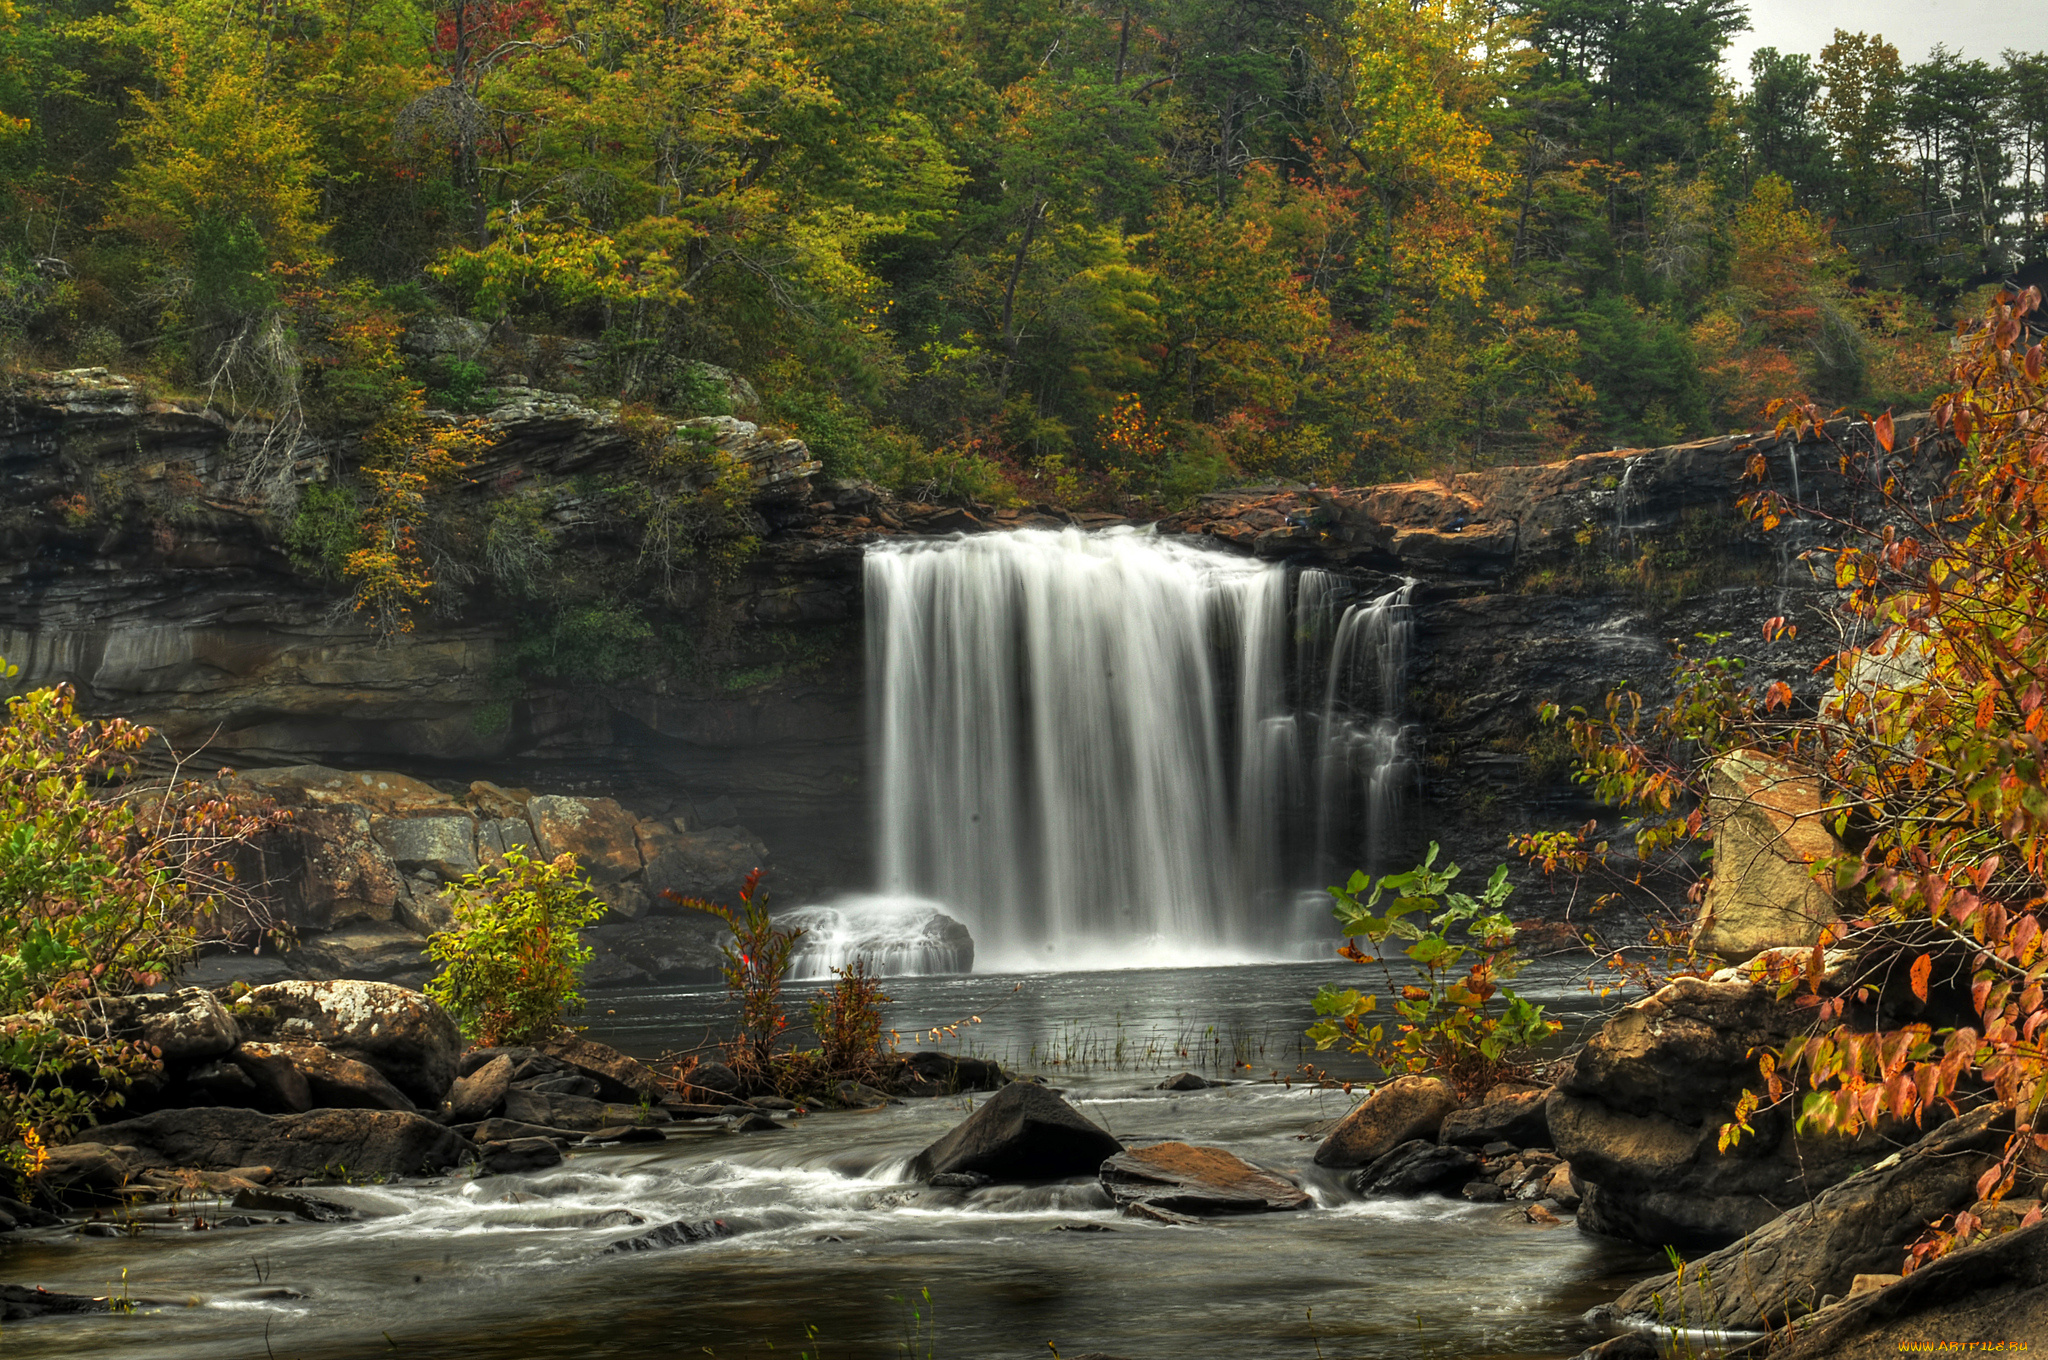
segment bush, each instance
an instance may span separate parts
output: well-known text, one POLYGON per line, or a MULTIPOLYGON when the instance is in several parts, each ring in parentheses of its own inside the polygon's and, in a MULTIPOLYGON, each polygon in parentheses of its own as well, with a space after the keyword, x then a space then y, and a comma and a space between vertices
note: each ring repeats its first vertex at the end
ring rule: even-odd
POLYGON ((1481 1094, 1515 1072, 1529 1048, 1561 1027, 1504 985, 1527 965, 1514 945, 1516 930, 1503 910, 1512 889, 1499 865, 1479 898, 1448 891, 1460 871, 1456 865, 1434 868, 1440 847, 1432 843, 1422 864, 1412 871, 1380 878, 1362 904, 1359 899, 1371 880, 1355 872, 1346 886, 1329 889, 1338 902, 1333 912, 1348 937, 1366 936, 1376 946, 1400 940, 1418 982, 1397 983, 1382 949, 1368 956, 1349 939, 1337 952, 1354 962, 1379 964, 1399 1021, 1391 1036, 1383 1024, 1365 1022, 1377 1009, 1378 997, 1325 985, 1314 999, 1316 1013, 1325 1017, 1307 1032, 1320 1051, 1348 1039, 1350 1051, 1367 1054, 1387 1072, 1436 1072, 1450 1082, 1463 1099, 1481 1094), (1382 915, 1373 913, 1387 893, 1395 899, 1382 915), (1461 931, 1472 943, 1453 943, 1452 933, 1461 931))
MULTIPOLYGON (((0 738, 0 1017, 0 1167, 23 1179, 39 1168, 42 1147, 118 1103, 131 1079, 156 1067, 156 1056, 136 1044, 112 1038, 96 1019, 102 1001, 155 986, 189 958, 201 942, 268 919, 235 884, 227 856, 265 823, 184 783, 162 782, 109 797, 101 781, 133 772, 130 760, 155 734, 125 721, 91 722, 78 718, 69 687, 37 690, 10 700, 0 738)), ((0 679, 17 673, 0 661, 0 679)))
POLYGON ((284 542, 294 566, 302 572, 328 580, 340 580, 348 557, 362 544, 361 510, 353 487, 342 484, 313 482, 306 485, 301 493, 297 512, 285 531, 284 542))
POLYGON ((723 946, 725 983, 740 1005, 738 1034, 726 1047, 727 1061, 749 1091, 776 1088, 777 1046, 788 1023, 780 998, 795 943, 804 933, 800 928, 777 929, 766 908, 766 893, 760 888, 761 869, 750 872, 741 889, 739 908, 668 894, 680 905, 716 916, 727 923, 732 936, 723 946))
POLYGON ((550 1039, 562 1028, 562 1016, 581 1009, 580 980, 592 952, 581 943, 579 932, 603 914, 605 906, 593 896, 571 853, 546 862, 511 850, 502 869, 475 871, 455 885, 453 927, 430 937, 425 952, 442 967, 425 991, 456 1018, 466 1036, 486 1046, 532 1044, 550 1039))
POLYGON ((881 1006, 891 1000, 881 989, 881 980, 871 972, 867 959, 858 957, 850 967, 833 969, 836 980, 832 988, 819 993, 811 1002, 812 1023, 819 1040, 823 1066, 834 1078, 871 1081, 878 1071, 882 1038, 881 1006))

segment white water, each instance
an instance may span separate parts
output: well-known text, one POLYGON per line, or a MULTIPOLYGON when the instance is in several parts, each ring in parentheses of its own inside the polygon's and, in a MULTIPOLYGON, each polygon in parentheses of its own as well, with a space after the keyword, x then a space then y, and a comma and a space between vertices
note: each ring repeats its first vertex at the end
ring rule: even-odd
POLYGON ((944 904, 914 897, 861 895, 784 914, 779 922, 805 930, 792 956, 789 978, 794 981, 826 980, 835 968, 848 968, 857 960, 865 960, 871 970, 882 976, 935 976, 972 971, 973 945, 947 930, 944 904))

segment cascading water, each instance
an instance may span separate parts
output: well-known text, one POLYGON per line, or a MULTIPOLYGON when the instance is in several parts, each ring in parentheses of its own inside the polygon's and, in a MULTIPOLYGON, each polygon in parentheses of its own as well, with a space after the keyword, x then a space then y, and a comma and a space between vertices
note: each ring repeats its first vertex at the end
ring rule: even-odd
POLYGON ((1361 603, 1351 579, 1316 569, 1299 572, 1126 528, 1098 533, 1033 531, 876 545, 865 559, 870 715, 880 893, 807 909, 790 919, 810 931, 797 952, 795 976, 818 977, 863 956, 885 974, 1007 969, 1233 961, 1282 956, 1328 934, 1328 902, 1305 904, 1292 893, 1362 866, 1378 871, 1417 768, 1418 731, 1401 717, 1413 621, 1413 582, 1361 603), (965 920, 974 938, 962 951, 947 918, 965 920))
POLYGON ((875 548, 866 559, 870 683, 879 807, 879 860, 884 893, 938 899, 971 923, 983 959, 1015 967, 1240 956, 1256 943, 1255 906, 1277 870, 1278 827, 1294 754, 1282 674, 1288 591, 1284 569, 1136 532, 1025 532, 875 548))

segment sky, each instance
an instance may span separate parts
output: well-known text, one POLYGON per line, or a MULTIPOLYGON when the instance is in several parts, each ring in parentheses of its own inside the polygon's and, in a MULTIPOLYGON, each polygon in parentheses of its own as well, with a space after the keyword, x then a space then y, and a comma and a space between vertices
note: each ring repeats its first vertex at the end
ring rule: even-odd
POLYGON ((1746 86, 1751 53, 1762 47, 1817 55, 1837 28, 1881 35, 1898 48, 1902 61, 1909 65, 1924 60, 1937 41, 1969 57, 1996 63, 2005 48, 2033 51, 2048 50, 2048 0, 1749 0, 1751 30, 1737 35, 1725 56, 1730 75, 1746 86))

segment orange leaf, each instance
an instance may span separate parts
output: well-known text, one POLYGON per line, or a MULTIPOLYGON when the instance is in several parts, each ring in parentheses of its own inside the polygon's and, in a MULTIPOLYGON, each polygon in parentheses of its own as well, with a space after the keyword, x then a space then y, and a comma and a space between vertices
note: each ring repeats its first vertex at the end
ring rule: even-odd
POLYGON ((1932 963, 1931 956, 1927 954, 1921 954, 1911 966, 1909 976, 1911 987, 1914 994, 1923 1004, 1928 1001, 1928 989, 1932 963))
POLYGON ((1893 418, 1888 410, 1874 422, 1873 430, 1878 443, 1884 451, 1889 452, 1893 449, 1895 436, 1893 418))

